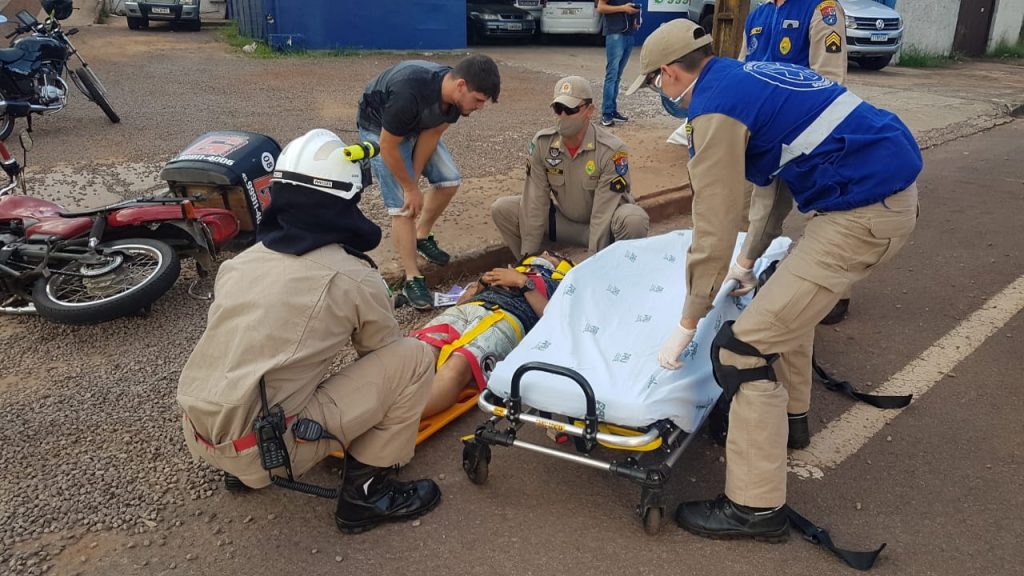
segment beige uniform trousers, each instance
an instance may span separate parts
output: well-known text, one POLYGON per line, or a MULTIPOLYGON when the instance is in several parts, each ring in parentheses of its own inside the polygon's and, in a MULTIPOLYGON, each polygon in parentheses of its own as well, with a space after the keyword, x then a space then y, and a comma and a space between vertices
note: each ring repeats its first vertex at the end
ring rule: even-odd
MULTIPOLYGON (((520 207, 522 196, 500 197, 491 207, 492 218, 505 243, 516 256, 521 256, 522 239, 520 217, 520 207)), ((643 208, 635 204, 620 204, 614 211, 611 218, 611 233, 613 241, 646 237, 649 229, 649 217, 643 208)), ((555 225, 555 243, 588 247, 590 235, 590 224, 571 221, 556 209, 554 213, 555 225)), ((543 237, 550 243, 549 222, 547 218, 543 222, 531 223, 543 228, 543 237)))
MULTIPOLYGON (((844 290, 871 274, 876 266, 892 258, 903 246, 916 224, 917 210, 917 189, 915 184, 881 202, 855 210, 815 215, 808 224, 801 240, 733 326, 734 336, 758 349, 763 354, 780 354, 773 367, 779 382, 765 380, 743 383, 731 402, 726 452, 726 495, 737 504, 755 507, 777 507, 786 502, 786 448, 788 432, 787 407, 791 396, 809 399, 810 377, 792 378, 796 373, 809 375, 809 358, 815 327, 836 303, 844 290), (780 382, 789 382, 789 389, 780 382)), ((765 361, 760 357, 742 356, 722 349, 721 362, 741 369, 765 366, 765 361)))

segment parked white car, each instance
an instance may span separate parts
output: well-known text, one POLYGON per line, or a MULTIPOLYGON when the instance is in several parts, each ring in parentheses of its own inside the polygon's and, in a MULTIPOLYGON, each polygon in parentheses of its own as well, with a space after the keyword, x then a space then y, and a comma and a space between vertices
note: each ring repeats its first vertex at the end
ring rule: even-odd
POLYGON ((542 0, 541 33, 546 34, 567 34, 600 35, 602 30, 602 15, 596 10, 596 0, 542 0))

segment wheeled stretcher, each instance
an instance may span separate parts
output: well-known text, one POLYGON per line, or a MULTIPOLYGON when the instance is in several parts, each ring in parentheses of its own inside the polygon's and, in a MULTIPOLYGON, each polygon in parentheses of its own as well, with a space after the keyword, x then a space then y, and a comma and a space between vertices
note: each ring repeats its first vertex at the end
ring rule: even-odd
MULTIPOLYGON (((700 323, 693 341, 683 354, 684 367, 674 371, 660 369, 656 358, 662 343, 678 323, 685 292, 685 257, 692 238, 691 231, 678 231, 651 238, 617 242, 588 259, 569 272, 550 301, 541 320, 503 362, 497 364, 477 405, 491 417, 463 440, 463 467, 472 483, 483 484, 488 478, 492 446, 517 447, 609 472, 641 485, 638 512, 648 533, 658 532, 664 511, 662 493, 672 469, 709 414, 721 391, 713 378, 709 350, 711 341, 724 322, 736 319, 754 295, 731 297, 732 284, 722 287, 709 314, 700 323), (560 442, 546 446, 520 438, 524 424, 544 429, 560 442), (595 457, 598 447, 620 452, 607 461, 595 457)), ((779 237, 755 265, 755 275, 785 255, 791 241, 779 237)), ((734 248, 734 258, 743 241, 741 233, 734 248)))

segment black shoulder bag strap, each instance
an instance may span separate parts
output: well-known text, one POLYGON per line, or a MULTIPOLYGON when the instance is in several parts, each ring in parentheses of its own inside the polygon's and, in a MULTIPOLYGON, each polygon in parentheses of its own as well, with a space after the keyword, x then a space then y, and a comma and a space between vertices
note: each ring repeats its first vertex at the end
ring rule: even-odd
POLYGON ((855 400, 863 402, 880 409, 896 409, 903 408, 909 405, 912 399, 912 395, 896 395, 892 396, 867 394, 856 390, 849 382, 832 378, 817 362, 816 357, 812 355, 812 367, 814 372, 822 381, 828 390, 842 393, 855 400))
POLYGON ((784 509, 790 524, 801 532, 806 540, 824 547, 851 567, 860 571, 870 570, 876 562, 879 555, 886 547, 885 542, 875 550, 868 552, 851 551, 839 548, 834 544, 828 531, 818 526, 795 511, 787 504, 784 509))

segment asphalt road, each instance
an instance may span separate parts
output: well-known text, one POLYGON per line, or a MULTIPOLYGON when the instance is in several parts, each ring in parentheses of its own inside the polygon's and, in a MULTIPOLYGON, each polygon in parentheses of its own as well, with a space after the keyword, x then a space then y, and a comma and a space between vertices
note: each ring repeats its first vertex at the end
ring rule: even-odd
MULTIPOLYGON (((459 437, 472 431, 484 416, 474 411, 426 442, 402 476, 437 478, 445 501, 417 526, 395 524, 355 537, 338 534, 331 520, 333 503, 275 489, 247 495, 206 494, 208 470, 190 465, 182 445, 173 400, 176 374, 202 329, 206 308, 186 298, 181 281, 150 316, 87 328, 59 327, 31 318, 0 318, 0 409, 8 415, 0 428, 5 457, 0 471, 0 517, 7 523, 28 519, 28 507, 4 508, 10 501, 61 514, 53 502, 112 516, 130 514, 157 495, 154 515, 126 530, 45 529, 34 539, 2 544, 1 552, 16 555, 22 568, 0 563, 0 571, 66 574, 528 574, 579 573, 666 574, 853 573, 836 560, 796 537, 781 545, 701 540, 667 523, 658 537, 645 536, 633 514, 640 490, 627 482, 520 451, 495 449, 489 484, 472 486, 461 471, 459 437), (89 501, 100 493, 80 490, 85 482, 102 487, 103 498, 130 506, 120 511, 89 501), (167 471, 178 483, 149 485, 144 471, 167 471), (33 567, 23 564, 38 551, 33 567)), ((1019 312, 859 450, 812 481, 790 476, 790 504, 831 530, 840 545, 863 550, 887 541, 877 574, 1008 574, 1018 570, 1024 528, 1020 524, 1024 394, 1024 316, 1019 312)), ((310 118, 349 125, 357 90, 368 77, 398 56, 261 62, 225 53, 210 33, 190 34, 158 29, 137 34, 109 26, 100 34, 82 33, 79 45, 104 79, 125 122, 111 127, 97 107, 74 95, 67 111, 37 122, 33 168, 168 159, 198 133, 221 126, 250 129, 289 138, 308 128, 310 118), (225 84, 225 60, 233 72, 225 84)), ((818 334, 817 354, 831 372, 870 388, 879 386, 1024 274, 1024 166, 1024 126, 1019 121, 930 149, 920 183, 923 214, 912 244, 855 292, 851 318, 818 334)), ((512 67, 499 114, 470 118, 471 128, 456 132, 452 142, 471 158, 472 175, 504 174, 519 162, 508 150, 517 149, 548 116, 534 106, 540 86, 552 85, 554 75, 512 67)), ((723 480, 722 450, 702 436, 679 462, 668 492, 668 503, 717 495, 723 480)), ((816 387, 811 430, 815 434, 850 409, 849 401, 816 387)), ((312 480, 332 483, 330 463, 315 470, 312 480)), ((799 234, 798 218, 788 232, 799 234)))
MULTIPOLYGON (((96 533, 86 534, 55 559, 55 574, 237 574, 260 573, 345 574, 518 574, 589 573, 658 574, 853 573, 831 557, 797 537, 782 545, 704 541, 667 524, 658 536, 645 536, 632 512, 639 490, 627 482, 520 451, 495 449, 490 481, 483 487, 472 485, 461 472, 459 436, 470 432, 484 417, 474 411, 426 443, 403 475, 410 478, 426 475, 437 478, 445 494, 442 505, 416 525, 390 525, 357 537, 339 535, 331 522, 333 503, 275 489, 243 496, 221 494, 168 510, 157 528, 144 534, 96 533)), ((1018 313, 862 448, 819 480, 790 479, 790 504, 828 528, 841 546, 865 549, 888 542, 876 574, 1010 574, 1019 563, 1022 451, 1024 397, 1022 393, 1024 316, 1018 313)), ((1024 125, 1018 122, 927 151, 921 186, 922 216, 912 244, 865 285, 855 288, 852 316, 840 326, 819 331, 817 354, 835 373, 871 388, 887 379, 1020 276, 1024 268, 1024 232, 1019 215, 1024 208, 1024 125)), ((668 494, 670 503, 716 495, 722 484, 722 450, 702 436, 677 465, 668 494)), ((814 391, 812 433, 851 407, 845 399, 818 387, 814 391)), ((315 470, 314 480, 331 482, 330 464, 315 470)))

